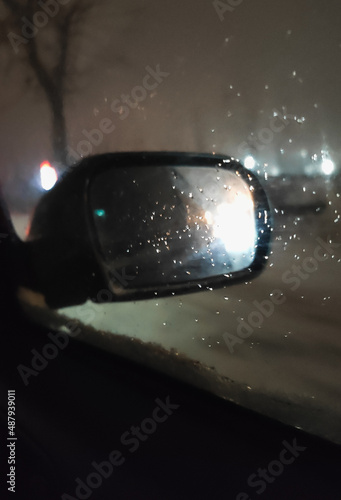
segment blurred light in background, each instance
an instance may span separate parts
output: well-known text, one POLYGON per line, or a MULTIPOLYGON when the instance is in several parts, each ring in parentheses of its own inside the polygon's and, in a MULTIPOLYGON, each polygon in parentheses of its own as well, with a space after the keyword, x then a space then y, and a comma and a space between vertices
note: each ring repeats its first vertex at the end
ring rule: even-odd
POLYGON ((244 166, 248 169, 252 170, 256 165, 256 162, 254 158, 250 155, 246 157, 244 161, 244 166))
POLYGON ((52 167, 48 161, 46 161, 40 164, 40 175, 41 185, 43 189, 47 191, 53 188, 58 179, 57 173, 55 169, 52 167))
POLYGON ((323 174, 327 175, 331 175, 334 172, 335 168, 334 162, 332 160, 325 158, 322 161, 321 167, 322 169, 323 174))

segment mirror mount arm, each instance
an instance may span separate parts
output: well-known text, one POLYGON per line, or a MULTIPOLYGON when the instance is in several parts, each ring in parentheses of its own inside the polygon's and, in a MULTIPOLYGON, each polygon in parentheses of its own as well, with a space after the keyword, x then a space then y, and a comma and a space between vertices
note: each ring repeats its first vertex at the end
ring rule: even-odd
POLYGON ((13 256, 16 267, 16 288, 23 288, 41 295, 47 306, 54 309, 82 304, 105 288, 105 281, 101 272, 94 265, 94 260, 83 254, 79 255, 60 261, 59 247, 46 240, 34 240, 36 241, 20 242, 16 245, 13 256))

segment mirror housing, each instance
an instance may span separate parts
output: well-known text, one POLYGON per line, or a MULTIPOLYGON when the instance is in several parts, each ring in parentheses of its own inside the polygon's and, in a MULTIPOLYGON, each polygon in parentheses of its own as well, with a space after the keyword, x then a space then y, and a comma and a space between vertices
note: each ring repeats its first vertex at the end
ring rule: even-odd
POLYGON ((112 153, 87 158, 60 179, 52 190, 46 193, 37 206, 33 216, 27 240, 22 246, 31 271, 21 281, 20 285, 43 295, 47 306, 57 308, 84 303, 88 299, 95 301, 100 290, 109 290, 113 301, 136 300, 226 286, 241 280, 250 280, 262 270, 268 254, 271 228, 269 205, 264 191, 256 177, 238 162, 228 157, 205 154, 171 153, 112 153))

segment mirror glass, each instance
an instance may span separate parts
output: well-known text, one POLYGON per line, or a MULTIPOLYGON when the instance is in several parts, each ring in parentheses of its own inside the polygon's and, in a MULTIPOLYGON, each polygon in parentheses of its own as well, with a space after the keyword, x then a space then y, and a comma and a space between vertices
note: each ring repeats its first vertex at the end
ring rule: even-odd
POLYGON ((126 285, 131 288, 188 282, 243 270, 251 265, 254 259, 257 240, 256 221, 252 191, 252 187, 235 172, 221 168, 177 166, 110 168, 96 175, 92 181, 89 194, 91 215, 100 257, 109 277, 122 272, 129 277, 126 285))

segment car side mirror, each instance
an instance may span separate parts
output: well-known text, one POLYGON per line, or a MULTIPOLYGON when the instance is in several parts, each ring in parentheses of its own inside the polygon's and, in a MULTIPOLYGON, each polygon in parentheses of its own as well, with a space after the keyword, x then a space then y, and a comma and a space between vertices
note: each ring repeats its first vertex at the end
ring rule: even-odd
POLYGON ((262 270, 268 254, 271 227, 269 207, 265 193, 255 176, 235 160, 224 156, 169 153, 118 153, 95 156, 86 159, 68 173, 40 201, 33 216, 27 240, 22 246, 30 271, 21 281, 20 285, 43 295, 47 305, 56 308, 84 303, 89 298, 95 301, 98 290, 106 288, 110 291, 113 301, 134 300, 221 287, 243 280, 250 280, 262 270))

